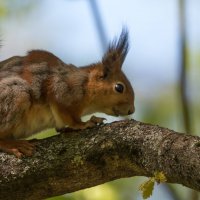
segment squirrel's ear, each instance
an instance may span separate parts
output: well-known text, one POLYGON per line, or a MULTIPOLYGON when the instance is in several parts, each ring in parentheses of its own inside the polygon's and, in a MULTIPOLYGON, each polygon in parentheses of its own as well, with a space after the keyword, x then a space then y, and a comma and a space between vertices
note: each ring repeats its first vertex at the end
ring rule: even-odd
POLYGON ((121 68, 127 54, 129 49, 128 32, 127 28, 125 27, 123 27, 119 39, 116 39, 116 38, 110 43, 107 51, 104 55, 102 59, 102 62, 104 66, 110 68, 111 71, 113 67, 114 68, 121 68))

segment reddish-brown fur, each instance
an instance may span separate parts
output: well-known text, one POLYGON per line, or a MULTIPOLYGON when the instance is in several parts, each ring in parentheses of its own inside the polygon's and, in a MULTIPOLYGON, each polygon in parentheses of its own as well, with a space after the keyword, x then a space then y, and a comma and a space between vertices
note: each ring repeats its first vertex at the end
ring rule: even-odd
POLYGON ((38 50, 29 52, 25 57, 21 57, 17 56, 0 62, 0 149, 7 152, 12 153, 19 157, 24 154, 31 155, 34 148, 32 144, 22 140, 15 140, 31 135, 48 128, 64 129, 66 125, 73 129, 83 129, 92 127, 97 124, 102 123, 104 119, 93 116, 86 122, 81 121, 82 116, 98 112, 100 112, 115 116, 132 114, 134 111, 134 93, 131 85, 121 69, 123 62, 128 51, 128 32, 123 28, 120 38, 111 43, 107 51, 104 55, 101 62, 93 64, 80 68, 70 64, 66 64, 50 52, 38 50))
POLYGON ((53 66, 59 65, 60 63, 60 59, 53 54, 49 52, 41 50, 36 50, 38 51, 30 51, 26 57, 24 59, 24 65, 28 65, 32 63, 38 63, 47 62, 48 66, 52 67, 53 66))

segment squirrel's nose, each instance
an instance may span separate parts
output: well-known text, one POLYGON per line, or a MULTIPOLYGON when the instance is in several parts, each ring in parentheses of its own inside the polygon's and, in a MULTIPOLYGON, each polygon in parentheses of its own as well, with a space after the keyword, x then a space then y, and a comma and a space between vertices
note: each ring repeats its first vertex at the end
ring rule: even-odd
POLYGON ((135 110, 134 106, 130 108, 128 112, 128 116, 129 115, 133 114, 135 110))

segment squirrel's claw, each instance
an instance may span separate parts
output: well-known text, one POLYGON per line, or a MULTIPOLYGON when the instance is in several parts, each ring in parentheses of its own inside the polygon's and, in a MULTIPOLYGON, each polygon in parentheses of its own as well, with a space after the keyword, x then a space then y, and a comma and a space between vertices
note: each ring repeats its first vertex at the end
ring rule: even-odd
POLYGON ((106 120, 106 118, 96 117, 97 116, 92 116, 90 119, 90 121, 96 124, 100 124, 99 125, 104 123, 104 120, 106 120))
POLYGON ((1 150, 8 153, 13 154, 17 157, 20 158, 24 155, 29 156, 31 156, 33 153, 34 148, 34 144, 33 144, 26 140, 1 140, 0 143, 0 150, 1 150))
POLYGON ((105 120, 107 119, 99 117, 93 116, 90 118, 91 119, 85 122, 80 122, 73 125, 73 127, 72 127, 56 128, 56 131, 60 133, 64 133, 69 132, 76 130, 83 130, 89 128, 95 127, 96 125, 100 125, 104 123, 104 119, 105 120))

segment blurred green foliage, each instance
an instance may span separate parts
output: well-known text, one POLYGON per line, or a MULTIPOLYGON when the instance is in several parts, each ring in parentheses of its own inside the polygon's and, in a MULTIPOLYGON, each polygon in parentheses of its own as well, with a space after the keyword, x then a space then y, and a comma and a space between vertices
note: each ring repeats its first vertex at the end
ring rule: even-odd
POLYGON ((111 182, 94 187, 76 192, 62 196, 61 196, 50 198, 47 199, 50 200, 96 200, 123 200, 127 199, 128 200, 135 199, 135 197, 137 193, 137 188, 135 188, 135 182, 139 179, 135 178, 129 178, 125 179, 122 179, 111 182))
POLYGON ((16 17, 23 16, 25 14, 29 12, 33 9, 38 5, 39 0, 22 0, 24 1, 18 0, 0 0, 0 19, 14 15, 16 17))
POLYGON ((4 17, 4 15, 5 17, 7 13, 6 6, 4 5, 4 1, 2 0, 2 2, 0 4, 0 18, 4 17))

